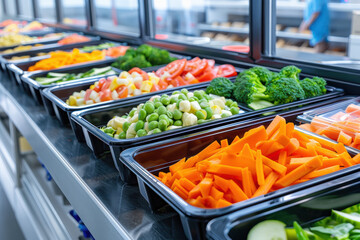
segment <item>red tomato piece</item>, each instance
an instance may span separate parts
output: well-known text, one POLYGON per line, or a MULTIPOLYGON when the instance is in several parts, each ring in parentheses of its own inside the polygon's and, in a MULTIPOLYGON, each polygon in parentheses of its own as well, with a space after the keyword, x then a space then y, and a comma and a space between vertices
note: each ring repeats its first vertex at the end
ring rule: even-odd
POLYGON ((186 64, 184 70, 185 73, 189 72, 196 68, 201 62, 201 59, 198 57, 196 57, 186 62, 186 64))
POLYGON ((110 89, 106 89, 104 90, 99 93, 100 101, 102 102, 112 100, 111 93, 110 89))
POLYGON ((179 59, 170 63, 166 66, 164 68, 160 68, 156 73, 160 78, 164 73, 165 72, 166 72, 170 74, 169 78, 174 79, 181 74, 184 70, 187 60, 185 59, 179 59))
POLYGON ((205 70, 208 66, 208 61, 205 59, 203 59, 197 66, 197 67, 189 72, 195 77, 200 76, 205 70))
POLYGON ((219 72, 218 70, 217 76, 225 77, 229 77, 236 76, 237 74, 237 73, 234 66, 233 66, 229 64, 225 64, 218 66, 219 68, 219 72))
POLYGON ((175 79, 177 79, 181 87, 182 86, 189 85, 189 83, 180 76, 179 76, 175 79))
POLYGON ((169 84, 165 81, 161 79, 160 79, 158 83, 159 86, 161 90, 167 89, 168 85, 169 84))
POLYGON ((137 67, 132 68, 129 72, 131 75, 134 71, 135 72, 139 73, 142 77, 144 81, 149 79, 149 77, 147 73, 141 69, 137 67))
POLYGON ((101 78, 98 82, 98 83, 94 88, 93 90, 97 92, 100 92, 103 85, 106 81, 106 79, 105 78, 101 78))
POLYGON ((119 99, 120 98, 124 98, 128 97, 128 87, 124 86, 119 86, 121 87, 118 87, 116 91, 117 91, 119 99))
POLYGON ((137 89, 140 89, 142 84, 141 82, 135 82, 134 84, 137 89))
POLYGON ((161 90, 160 86, 157 84, 153 84, 153 85, 150 91, 153 92, 155 92, 161 90))
POLYGON ((182 85, 181 84, 178 78, 174 78, 176 79, 171 80, 170 84, 174 87, 178 87, 182 85))
POLYGON ((209 81, 216 77, 216 76, 213 69, 209 69, 208 67, 208 69, 204 71, 204 72, 201 76, 197 77, 198 81, 202 82, 209 81))
POLYGON ((86 101, 90 100, 90 95, 93 90, 91 89, 87 89, 84 97, 84 101, 86 101))
POLYGON ((103 85, 102 84, 101 91, 103 91, 107 89, 109 89, 111 83, 111 79, 110 81, 108 80, 107 79, 103 85))
POLYGON ((207 59, 208 65, 208 66, 213 67, 215 66, 215 60, 211 59, 207 59))

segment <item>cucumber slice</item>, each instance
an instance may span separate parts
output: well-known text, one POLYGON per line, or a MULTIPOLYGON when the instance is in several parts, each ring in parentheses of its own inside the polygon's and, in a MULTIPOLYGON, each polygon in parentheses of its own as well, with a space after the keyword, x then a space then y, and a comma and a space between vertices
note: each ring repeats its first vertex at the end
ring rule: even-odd
POLYGON ((61 73, 49 72, 47 75, 47 77, 64 77, 69 74, 67 73, 61 73))
POLYGON ((255 225, 250 231, 247 237, 247 240, 287 240, 287 238, 285 230, 285 226, 286 226, 283 222, 275 220, 266 220, 255 225))
POLYGON ((337 221, 343 223, 349 223, 353 224, 356 228, 360 228, 360 217, 356 215, 350 214, 335 210, 332 210, 332 217, 337 221))
POLYGON ((58 81, 60 81, 64 78, 62 77, 47 78, 43 78, 39 77, 40 78, 36 78, 36 80, 39 84, 46 85, 57 82, 58 81))

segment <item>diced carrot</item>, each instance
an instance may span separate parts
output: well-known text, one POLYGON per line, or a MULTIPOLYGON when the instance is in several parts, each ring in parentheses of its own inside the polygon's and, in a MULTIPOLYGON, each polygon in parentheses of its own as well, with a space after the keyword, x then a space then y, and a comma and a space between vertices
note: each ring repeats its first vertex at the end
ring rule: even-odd
POLYGON ((193 189, 189 191, 189 193, 188 197, 191 198, 198 198, 196 197, 201 196, 201 192, 199 184, 197 185, 193 188, 193 189))
POLYGON ((219 200, 219 199, 223 198, 224 193, 218 190, 213 186, 210 191, 210 196, 214 198, 215 200, 219 200))
POLYGON ((256 156, 256 173, 258 185, 263 185, 265 182, 265 180, 263 168, 263 164, 262 160, 261 151, 258 150, 256 156))
POLYGON ((235 202, 244 201, 242 200, 247 200, 248 198, 247 196, 243 191, 233 180, 229 180, 229 188, 232 194, 232 197, 235 202))
POLYGON ((186 178, 181 178, 179 181, 180 185, 185 189, 188 191, 192 190, 196 185, 188 179, 186 178))
POLYGON ((182 158, 182 159, 169 167, 170 172, 173 174, 177 171, 183 168, 184 163, 186 158, 182 158))
POLYGON ((221 139, 220 145, 221 143, 221 148, 224 148, 228 146, 228 140, 227 139, 223 139, 222 141, 221 139))
POLYGON ((273 172, 271 172, 265 180, 265 183, 259 187, 255 193, 254 193, 252 197, 255 197, 263 195, 268 193, 269 191, 276 181, 278 179, 279 175, 273 172))
POLYGON ((216 208, 221 208, 226 207, 231 205, 232 204, 224 199, 219 199, 216 204, 216 208))
POLYGON ((322 166, 322 157, 320 156, 316 156, 316 157, 297 168, 293 171, 282 177, 276 182, 276 184, 281 186, 284 187, 288 186, 299 179, 318 168, 322 166))
POLYGON ((318 170, 316 170, 304 176, 304 178, 309 179, 315 178, 318 177, 334 172, 340 170, 340 166, 339 165, 335 165, 327 168, 325 168, 318 170))
POLYGON ((340 135, 339 133, 337 141, 344 144, 345 145, 350 145, 352 141, 352 137, 348 135, 342 131, 340 131, 340 135))

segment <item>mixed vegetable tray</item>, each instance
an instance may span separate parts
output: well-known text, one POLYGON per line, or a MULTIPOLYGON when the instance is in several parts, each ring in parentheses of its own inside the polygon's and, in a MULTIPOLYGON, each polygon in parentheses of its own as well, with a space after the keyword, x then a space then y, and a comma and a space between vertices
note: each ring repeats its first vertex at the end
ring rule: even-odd
MULTIPOLYGON (((229 64, 217 64, 211 59, 182 56, 144 44, 136 47, 79 34, 58 33, 41 37, 38 33, 14 33, 0 38, 0 60, 3 71, 7 70, 20 86, 30 93, 39 103, 43 103, 48 113, 56 116, 65 127, 70 124, 79 142, 85 142, 97 157, 114 165, 119 172, 120 178, 129 184, 137 184, 141 194, 154 212, 168 205, 179 214, 184 232, 189 239, 256 239, 360 239, 360 213, 358 205, 360 156, 360 99, 355 97, 341 97, 345 91, 328 85, 325 79, 316 76, 302 78, 301 70, 295 66, 287 66, 276 72, 257 66, 246 70, 237 68, 229 64)), ((19 22, 1 22, 8 31, 19 29, 19 22)))

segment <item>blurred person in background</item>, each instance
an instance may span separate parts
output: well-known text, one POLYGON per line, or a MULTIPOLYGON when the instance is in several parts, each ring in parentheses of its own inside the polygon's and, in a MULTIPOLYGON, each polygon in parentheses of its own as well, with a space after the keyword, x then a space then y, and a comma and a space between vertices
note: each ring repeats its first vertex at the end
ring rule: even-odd
POLYGON ((304 18, 299 28, 299 32, 303 32, 308 29, 312 31, 312 37, 310 41, 310 45, 313 46, 318 53, 324 53, 329 47, 328 43, 329 29, 329 25, 330 19, 328 5, 328 0, 306 0, 306 5, 304 13, 304 18))

